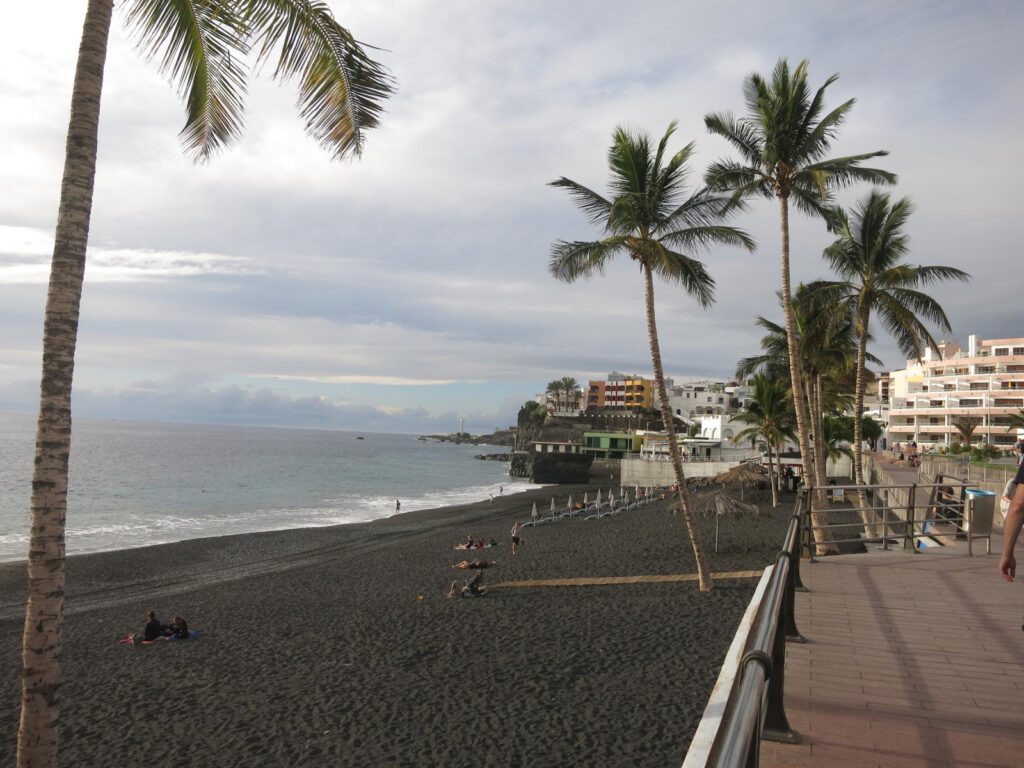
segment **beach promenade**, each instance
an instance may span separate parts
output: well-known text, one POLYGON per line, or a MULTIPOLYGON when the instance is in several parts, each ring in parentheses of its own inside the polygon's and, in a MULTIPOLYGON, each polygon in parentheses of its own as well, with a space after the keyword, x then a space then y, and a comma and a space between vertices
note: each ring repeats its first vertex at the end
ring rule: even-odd
MULTIPOLYGON (((825 558, 801 567, 801 576, 809 591, 796 594, 796 622, 807 643, 787 645, 785 704, 790 724, 804 737, 800 745, 787 745, 762 741, 760 766, 767 768, 795 766, 828 766, 832 768, 936 768, 948 766, 1024 766, 1024 583, 1006 583, 997 575, 997 555, 967 557, 962 546, 915 554, 892 550, 825 558)), ((1001 534, 993 539, 993 553, 1001 551, 1001 534)))

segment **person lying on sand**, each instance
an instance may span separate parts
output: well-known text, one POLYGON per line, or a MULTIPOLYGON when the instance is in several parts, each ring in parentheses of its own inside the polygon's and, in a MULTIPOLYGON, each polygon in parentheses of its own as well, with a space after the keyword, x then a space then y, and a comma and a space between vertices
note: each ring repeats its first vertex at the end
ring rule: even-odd
POLYGON ((483 540, 472 540, 472 536, 468 538, 471 540, 465 543, 453 545, 453 549, 461 551, 466 550, 472 550, 488 548, 498 546, 498 541, 492 538, 488 543, 483 540))
POLYGON ((481 569, 496 566, 498 561, 478 560, 464 560, 453 565, 452 568, 465 569, 481 569))

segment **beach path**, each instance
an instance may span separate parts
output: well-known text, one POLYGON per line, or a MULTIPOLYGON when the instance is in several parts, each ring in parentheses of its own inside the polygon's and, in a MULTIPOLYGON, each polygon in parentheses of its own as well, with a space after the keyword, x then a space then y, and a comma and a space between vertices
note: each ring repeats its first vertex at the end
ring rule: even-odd
POLYGON ((785 704, 791 726, 804 736, 799 746, 762 742, 761 767, 826 766, 833 768, 981 766, 1024 766, 1024 635, 1021 631, 1024 591, 1020 583, 1005 583, 998 577, 996 556, 967 556, 962 549, 916 554, 892 551, 825 558, 801 568, 801 576, 810 591, 797 594, 796 621, 808 643, 787 645, 785 704))

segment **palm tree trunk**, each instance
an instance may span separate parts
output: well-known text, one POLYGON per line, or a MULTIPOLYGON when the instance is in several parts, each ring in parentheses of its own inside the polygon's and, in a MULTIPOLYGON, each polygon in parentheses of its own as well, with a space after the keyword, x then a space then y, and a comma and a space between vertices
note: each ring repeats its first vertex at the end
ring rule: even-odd
MULTIPOLYGON (((784 194, 780 194, 781 272, 783 309, 785 318, 793 400, 796 413, 798 438, 802 464, 802 470, 805 483, 815 482, 813 458, 810 447, 802 361, 798 353, 794 312, 792 302, 790 271, 790 251, 788 197, 784 194)), ((811 518, 815 526, 814 533, 818 554, 826 554, 836 551, 826 530, 816 527, 826 524, 826 520, 817 510, 823 507, 820 491, 816 501, 811 499, 811 518)))
POLYGON ((58 219, 44 322, 42 375, 31 505, 31 528, 28 558, 28 591, 23 643, 21 716, 18 734, 17 764, 20 768, 57 765, 58 694, 61 683, 62 626, 65 585, 65 525, 71 429, 71 395, 75 351, 95 174, 102 83, 113 0, 89 0, 75 73, 58 219))
POLYGON ((825 437, 823 404, 824 400, 823 389, 823 375, 817 374, 814 381, 814 395, 813 418, 815 434, 816 472, 816 482, 819 488, 824 488, 827 481, 827 465, 829 448, 825 437))
POLYGON ((643 270, 645 290, 646 314, 652 364, 664 428, 667 433, 670 453, 678 488, 677 494, 683 518, 691 543, 697 567, 700 591, 706 591, 713 588, 711 573, 708 567, 699 532, 695 524, 691 506, 691 502, 675 431, 673 417, 665 383, 655 316, 653 276, 645 264, 643 270))
POLYGON ((766 439, 769 474, 769 483, 771 491, 772 505, 772 510, 776 509, 778 505, 777 498, 777 490, 774 475, 774 470, 772 452, 772 443, 770 439, 766 439))
POLYGON ((854 480, 858 487, 858 504, 867 535, 871 538, 878 538, 877 515, 868 509, 867 498, 864 489, 862 438, 862 415, 866 384, 866 351, 869 316, 868 311, 862 310, 858 319, 858 331, 855 379, 855 392, 853 434, 853 448, 854 480))

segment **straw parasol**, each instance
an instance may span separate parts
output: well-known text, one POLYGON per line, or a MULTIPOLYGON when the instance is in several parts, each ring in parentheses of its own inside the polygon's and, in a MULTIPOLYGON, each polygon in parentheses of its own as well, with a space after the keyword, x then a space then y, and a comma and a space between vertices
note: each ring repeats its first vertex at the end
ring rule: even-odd
POLYGON ((744 518, 751 519, 771 515, 759 507, 736 499, 728 494, 724 488, 719 488, 712 492, 698 496, 694 501, 695 513, 705 518, 715 515, 715 551, 718 552, 719 532, 720 521, 722 517, 744 518))
POLYGON ((712 482, 716 485, 724 486, 731 485, 739 485, 742 500, 744 489, 748 487, 757 488, 764 486, 768 483, 767 471, 758 465, 746 463, 732 468, 715 476, 712 482))

